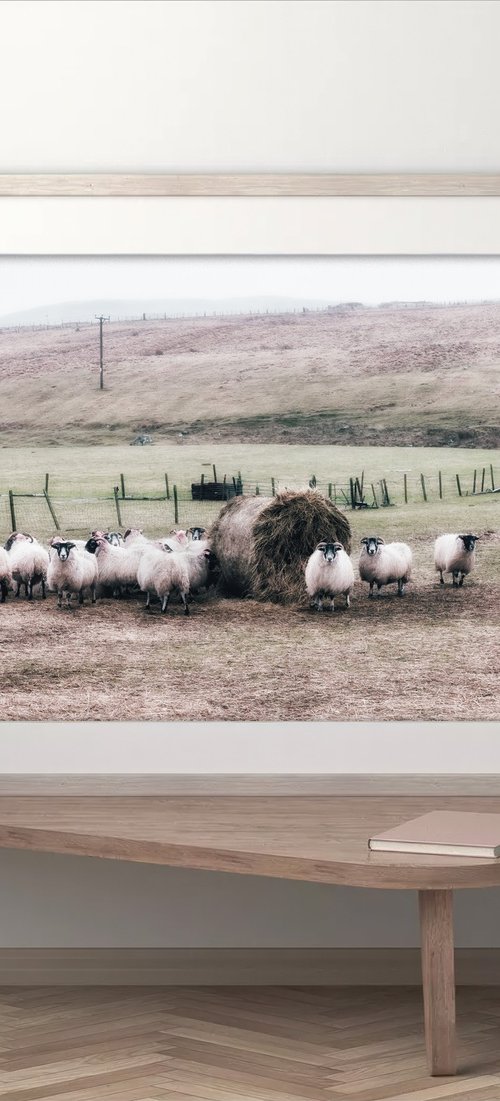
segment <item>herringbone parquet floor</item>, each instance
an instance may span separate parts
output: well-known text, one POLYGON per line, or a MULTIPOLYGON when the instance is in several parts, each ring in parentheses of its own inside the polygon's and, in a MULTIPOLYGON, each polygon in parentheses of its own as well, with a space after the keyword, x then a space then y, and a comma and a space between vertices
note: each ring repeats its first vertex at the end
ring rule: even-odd
POLYGON ((456 1079, 431 1079, 426 1073, 422 1028, 421 992, 415 988, 126 988, 3 988, 0 993, 0 1101, 315 1101, 439 1101, 500 1101, 500 991, 466 987, 458 991, 459 1054, 461 1073, 456 1079))

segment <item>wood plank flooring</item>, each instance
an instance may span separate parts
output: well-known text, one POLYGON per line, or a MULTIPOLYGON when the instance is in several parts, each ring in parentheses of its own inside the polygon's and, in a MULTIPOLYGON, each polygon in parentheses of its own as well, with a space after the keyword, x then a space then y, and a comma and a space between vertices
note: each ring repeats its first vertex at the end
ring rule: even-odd
POLYGON ((384 1101, 500 1101, 500 990, 493 988, 459 988, 457 1002, 461 1065, 458 1077, 433 1079, 427 1075, 424 1050, 421 991, 417 988, 235 987, 159 988, 15 988, 0 989, 0 1101, 384 1101))

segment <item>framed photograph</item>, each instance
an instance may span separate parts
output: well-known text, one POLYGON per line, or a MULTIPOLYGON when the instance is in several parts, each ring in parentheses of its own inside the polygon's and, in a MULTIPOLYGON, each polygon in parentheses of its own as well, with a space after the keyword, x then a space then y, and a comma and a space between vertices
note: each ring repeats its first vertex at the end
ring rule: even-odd
POLYGON ((497 178, 227 177, 0 177, 0 433, 0 652, 3 723, 160 723, 160 732, 207 723, 206 738, 251 725, 285 724, 296 730, 349 737, 350 724, 493 723, 500 718, 497 672, 500 653, 500 218, 497 178))

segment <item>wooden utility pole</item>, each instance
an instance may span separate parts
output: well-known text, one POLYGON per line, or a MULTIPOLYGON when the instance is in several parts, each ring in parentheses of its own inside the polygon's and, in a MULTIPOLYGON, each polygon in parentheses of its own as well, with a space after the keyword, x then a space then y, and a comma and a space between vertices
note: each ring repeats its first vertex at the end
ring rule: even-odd
POLYGON ((103 352, 103 323, 110 320, 110 316, 98 315, 94 315, 99 322, 100 332, 100 372, 99 378, 100 380, 99 387, 102 391, 104 388, 104 375, 103 352))

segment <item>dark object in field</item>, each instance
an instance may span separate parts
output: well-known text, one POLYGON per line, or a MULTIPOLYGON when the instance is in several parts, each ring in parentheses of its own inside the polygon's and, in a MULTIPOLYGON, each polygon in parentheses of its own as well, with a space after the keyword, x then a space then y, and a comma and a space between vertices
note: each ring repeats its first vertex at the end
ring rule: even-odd
POLYGON ((339 542, 349 554, 351 546, 350 526, 346 517, 332 502, 316 491, 295 491, 287 490, 269 498, 261 496, 236 498, 223 508, 211 531, 210 542, 219 562, 221 573, 221 585, 224 590, 235 595, 245 595, 264 601, 294 603, 303 601, 305 593, 304 565, 320 540, 339 542))
POLYGON ((242 494, 242 490, 234 479, 233 481, 192 483, 191 488, 192 496, 192 500, 196 501, 207 500, 226 501, 242 494))
POLYGON ((153 445, 153 439, 151 435, 147 434, 139 434, 131 443, 132 446, 138 446, 153 445))

